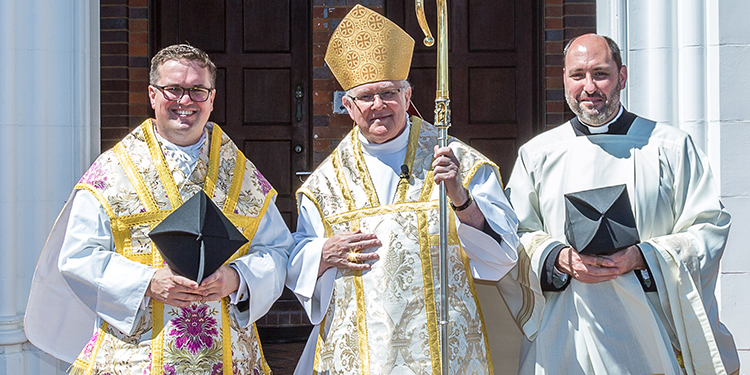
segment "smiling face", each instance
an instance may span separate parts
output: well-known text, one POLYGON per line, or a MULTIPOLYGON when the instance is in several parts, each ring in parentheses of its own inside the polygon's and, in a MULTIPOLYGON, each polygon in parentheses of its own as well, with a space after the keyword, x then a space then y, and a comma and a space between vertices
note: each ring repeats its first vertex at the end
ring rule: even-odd
POLYGON ((579 37, 569 47, 565 58, 564 77, 564 83, 566 100, 570 108, 585 124, 593 126, 600 126, 612 120, 618 112, 620 107, 620 92, 625 86, 627 79, 627 69, 623 65, 619 70, 616 63, 613 59, 606 40, 598 35, 590 34, 579 37))
POLYGON ((402 133, 406 126, 406 113, 411 95, 411 87, 404 81, 383 81, 361 85, 348 91, 348 95, 355 98, 363 95, 374 94, 386 91, 402 88, 393 99, 384 101, 378 94, 370 104, 344 96, 343 103, 347 109, 350 116, 355 122, 366 139, 373 143, 384 143, 393 139, 402 133))
MULTIPOLYGON (((156 130, 162 137, 179 146, 188 146, 196 143, 201 137, 203 130, 213 108, 215 90, 212 90, 208 100, 204 102, 192 102, 187 92, 177 101, 170 101, 165 98, 162 92, 153 86, 149 86, 150 103, 155 112, 156 120, 156 130)), ((183 60, 166 60, 159 69, 159 78, 155 84, 161 86, 179 86, 185 88, 201 87, 212 88, 208 67, 201 67, 197 61, 183 60)))

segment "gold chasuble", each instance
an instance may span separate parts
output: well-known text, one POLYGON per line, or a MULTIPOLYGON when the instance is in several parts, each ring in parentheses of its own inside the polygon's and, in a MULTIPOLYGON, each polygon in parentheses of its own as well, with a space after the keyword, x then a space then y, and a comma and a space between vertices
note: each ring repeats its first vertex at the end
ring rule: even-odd
MULTIPOLYGON (((315 203, 322 218, 327 238, 338 232, 361 230, 366 233, 376 233, 383 246, 374 249, 381 257, 366 271, 338 270, 330 306, 320 326, 313 374, 382 374, 397 373, 431 374, 440 372, 440 357, 438 320, 440 287, 438 269, 438 191, 432 177, 433 146, 437 143, 437 130, 431 125, 413 117, 405 163, 412 172, 409 180, 402 178, 391 204, 380 204, 372 180, 363 156, 356 126, 341 142, 336 149, 316 170, 298 191, 315 203)), ((469 270, 469 261, 458 240, 454 215, 449 215, 450 317, 450 360, 452 372, 471 374, 493 374, 488 341, 473 279, 469 270)), ((466 187, 480 165, 490 164, 497 174, 497 167, 473 149, 454 138, 449 145, 461 162, 461 175, 466 187)), ((387 203, 392 197, 379 197, 387 203)))
MULTIPOLYGON (((151 121, 147 120, 114 147, 100 156, 75 187, 92 192, 108 214, 117 252, 133 261, 159 268, 164 266, 163 258, 148 237, 148 232, 175 209, 201 189, 208 195, 231 221, 251 242, 262 217, 276 192, 255 167, 217 125, 209 123, 206 128, 210 133, 191 176, 186 176, 178 167, 169 165, 155 135, 151 121)), ((143 305, 132 333, 122 332, 104 322, 82 351, 72 366, 71 374, 150 374, 155 375, 188 374, 269 374, 270 370, 264 359, 254 325, 242 328, 228 305, 228 297, 218 301, 192 304, 182 308, 163 304, 153 300, 143 305)), ((250 246, 250 242, 238 250, 228 262, 246 254, 250 246)))

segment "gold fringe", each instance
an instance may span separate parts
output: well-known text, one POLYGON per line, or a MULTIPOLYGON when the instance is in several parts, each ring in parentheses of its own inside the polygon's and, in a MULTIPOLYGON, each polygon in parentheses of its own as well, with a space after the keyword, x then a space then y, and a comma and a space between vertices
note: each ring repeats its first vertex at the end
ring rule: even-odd
POLYGON ((85 375, 89 365, 88 363, 80 360, 81 359, 76 359, 72 365, 68 368, 66 372, 70 375, 85 375))

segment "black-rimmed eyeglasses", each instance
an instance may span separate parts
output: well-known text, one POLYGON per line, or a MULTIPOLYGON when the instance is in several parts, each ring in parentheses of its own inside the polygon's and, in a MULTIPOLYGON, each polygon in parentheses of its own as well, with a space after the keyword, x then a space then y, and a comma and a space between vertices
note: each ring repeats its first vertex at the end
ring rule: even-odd
POLYGON ((204 102, 209 100, 212 89, 201 87, 185 88, 178 86, 165 86, 151 85, 163 93, 164 99, 171 101, 178 101, 187 93, 191 100, 195 102, 204 102))
POLYGON ((380 97, 381 101, 391 101, 396 99, 400 91, 404 89, 404 87, 399 88, 387 90, 376 93, 370 94, 366 94, 355 96, 346 95, 351 99, 356 102, 358 101, 366 104, 370 104, 374 102, 376 96, 380 97))

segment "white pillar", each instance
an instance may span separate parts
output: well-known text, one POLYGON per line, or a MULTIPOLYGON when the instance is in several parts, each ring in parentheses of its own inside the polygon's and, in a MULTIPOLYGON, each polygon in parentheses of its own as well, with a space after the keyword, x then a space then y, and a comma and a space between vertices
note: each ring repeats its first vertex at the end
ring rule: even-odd
MULTIPOLYGON (((628 16, 627 11, 627 0, 611 0, 609 1, 598 1, 596 5, 596 11, 597 33, 611 38, 617 43, 621 50, 622 64, 629 67, 627 50, 629 46, 627 27, 628 16)), ((621 91, 621 101, 626 108, 630 109, 628 90, 621 91)))
POLYGON ((721 264, 719 309, 722 320, 732 332, 739 352, 742 374, 747 374, 750 367, 750 326, 747 322, 747 308, 750 304, 750 295, 746 292, 750 281, 750 253, 747 249, 750 236, 750 172, 748 152, 750 144, 750 72, 747 68, 747 62, 750 55, 750 23, 746 17, 750 12, 750 2, 743 0, 704 0, 707 4, 709 53, 707 59, 709 66, 707 79, 711 88, 709 95, 709 124, 708 139, 710 154, 718 156, 722 200, 731 214, 733 222, 728 244, 721 264))
POLYGON ((661 1, 633 0, 627 2, 627 48, 623 53, 627 55, 629 77, 626 89, 628 91, 629 105, 628 110, 645 117, 665 123, 674 124, 676 120, 674 115, 676 67, 673 55, 673 25, 672 10, 673 2, 669 0, 661 1))
POLYGON ((676 61, 677 75, 677 119, 676 123, 683 130, 690 134, 698 147, 707 152, 709 147, 706 141, 707 122, 706 113, 707 100, 706 83, 706 53, 705 0, 681 0, 676 3, 676 39, 677 57, 676 61))
POLYGON ((45 240, 57 215, 74 184, 99 150, 99 0, 26 0, 22 1, 0 1, 0 119, 0 247, 0 361, 0 374, 55 374, 66 368, 26 343, 22 322, 33 271, 45 240))
POLYGON ((746 251, 750 238, 750 169, 748 151, 750 147, 750 72, 746 67, 750 53, 750 22, 746 19, 750 11, 750 3, 746 0, 597 0, 597 28, 600 33, 616 35, 615 41, 626 43, 623 51, 629 61, 629 109, 640 115, 677 126, 691 134, 697 145, 707 154, 720 189, 722 201, 732 216, 732 228, 722 261, 717 290, 720 318, 734 335, 744 375, 750 362, 750 327, 747 323, 747 307, 750 303, 747 287, 750 283, 750 252, 746 251))

